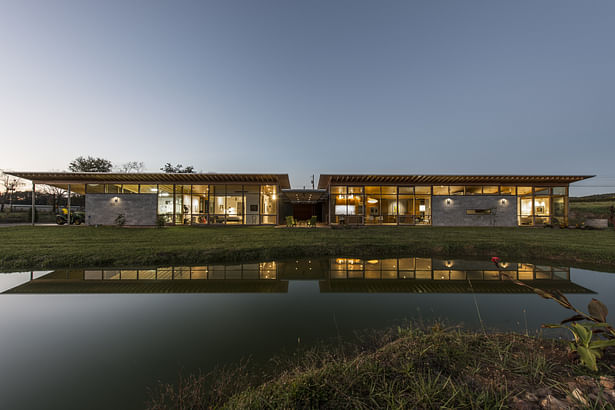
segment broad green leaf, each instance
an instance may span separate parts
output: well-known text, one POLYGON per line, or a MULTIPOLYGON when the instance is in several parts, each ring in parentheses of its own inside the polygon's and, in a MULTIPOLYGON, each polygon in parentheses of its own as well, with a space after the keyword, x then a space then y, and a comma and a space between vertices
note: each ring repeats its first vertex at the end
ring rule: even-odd
POLYGON ((600 349, 611 346, 615 346, 615 340, 596 340, 591 342, 589 347, 593 349, 594 348, 598 348, 600 349))
POLYGON ((581 324, 577 323, 573 323, 571 326, 572 329, 574 329, 574 333, 577 335, 579 340, 582 345, 586 347, 588 346, 592 336, 592 334, 586 327, 581 324))
POLYGON ((577 351, 581 360, 581 361, 584 365, 592 370, 597 371, 596 358, 596 357, 591 350, 586 348, 587 347, 579 346, 577 351))
POLYGON ((593 298, 588 305, 588 311, 591 316, 602 322, 606 322, 606 318, 608 314, 608 309, 603 303, 598 300, 593 298))

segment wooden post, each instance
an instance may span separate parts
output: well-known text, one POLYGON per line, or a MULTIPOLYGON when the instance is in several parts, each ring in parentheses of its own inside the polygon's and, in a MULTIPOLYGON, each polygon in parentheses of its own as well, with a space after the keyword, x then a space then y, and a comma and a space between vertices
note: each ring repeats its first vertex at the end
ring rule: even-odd
POLYGON ((32 186, 32 204, 31 221, 33 227, 35 224, 35 216, 36 212, 35 203, 35 184, 33 181, 32 186))
POLYGON ((67 224, 70 225, 71 223, 71 186, 72 185, 68 184, 68 190, 67 209, 67 224))

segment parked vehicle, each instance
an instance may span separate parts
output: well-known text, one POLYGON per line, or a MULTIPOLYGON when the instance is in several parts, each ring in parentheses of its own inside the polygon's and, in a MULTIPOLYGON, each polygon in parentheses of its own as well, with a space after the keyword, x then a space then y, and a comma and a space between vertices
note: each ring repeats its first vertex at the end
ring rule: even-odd
MULTIPOLYGON (((85 215, 83 212, 75 211, 71 211, 70 225, 71 224, 79 225, 85 221, 85 215)), ((61 213, 56 215, 56 223, 59 225, 63 225, 67 223, 67 219, 68 211, 66 208, 62 208, 61 213)))

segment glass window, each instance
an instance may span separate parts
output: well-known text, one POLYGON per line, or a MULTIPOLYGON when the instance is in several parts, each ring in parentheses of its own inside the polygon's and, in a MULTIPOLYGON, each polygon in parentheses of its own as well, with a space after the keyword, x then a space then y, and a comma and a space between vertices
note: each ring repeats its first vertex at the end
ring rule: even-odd
POLYGON ((357 186, 352 186, 348 187, 348 193, 350 194, 354 193, 355 194, 362 193, 363 191, 363 187, 357 186))
POLYGON ((500 189, 501 195, 516 195, 516 187, 514 186, 501 186, 500 189))
POLYGON ((103 184, 87 184, 86 187, 86 193, 90 194, 99 193, 105 193, 105 185, 103 184))
POLYGON ((121 193, 122 189, 121 188, 121 184, 106 184, 106 189, 107 193, 121 193))
POLYGON ((546 216, 550 215, 550 202, 548 197, 542 197, 540 198, 535 198, 534 202, 535 214, 538 216, 546 216))
POLYGON ((397 188, 394 186, 382 186, 381 189, 381 193, 384 195, 396 195, 397 193, 397 188))
POLYGON ((416 186, 415 189, 415 194, 420 195, 430 195, 431 193, 431 186, 416 186))
POLYGON ((449 187, 447 186, 433 186, 433 195, 449 195, 449 187))
POLYGON ((566 195, 566 187, 553 187, 552 190, 553 195, 566 195))
POLYGON ((126 184, 122 185, 122 192, 126 194, 135 194, 139 193, 139 185, 135 184, 133 185, 129 184, 126 184))
POLYGON ((368 194, 374 194, 379 195, 380 193, 380 186, 366 186, 365 189, 365 193, 368 194))
POLYGON ((451 186, 450 189, 450 194, 453 195, 464 195, 464 186, 451 186))
POLYGON ((331 189, 331 193, 334 194, 346 194, 347 187, 345 186, 332 186, 331 189))
POLYGON ((550 189, 547 187, 534 187, 534 195, 541 196, 549 195, 550 193, 550 189))
POLYGON ((140 185, 140 190, 138 191, 142 194, 155 194, 158 192, 157 185, 140 185))
POLYGON ((410 194, 414 193, 414 188, 412 187, 398 187, 399 194, 410 194))
POLYGON ((483 186, 483 195, 497 195, 499 192, 499 187, 497 186, 483 186))
POLYGON ((466 195, 481 195, 482 193, 482 186, 467 186, 466 185, 465 190, 466 195))
POLYGON ((261 214, 266 216, 262 216, 261 220, 263 224, 276 224, 277 206, 277 185, 261 185, 261 214))
POLYGON ((173 206, 173 185, 160 185, 158 188, 158 215, 161 215, 165 220, 168 223, 172 222, 173 206))
POLYGON ((517 195, 530 195, 532 192, 532 188, 530 187, 523 187, 519 186, 518 188, 517 186, 517 195))

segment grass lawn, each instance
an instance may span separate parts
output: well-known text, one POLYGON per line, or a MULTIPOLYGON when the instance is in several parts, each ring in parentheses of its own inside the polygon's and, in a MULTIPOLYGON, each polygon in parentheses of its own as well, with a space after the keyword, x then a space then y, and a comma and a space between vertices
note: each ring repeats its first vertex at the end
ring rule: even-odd
POLYGON ((101 266, 149 266, 169 264, 182 265, 322 256, 389 257, 399 256, 486 257, 497 255, 505 259, 531 262, 550 261, 615 271, 615 231, 577 230, 538 228, 451 228, 429 227, 374 227, 354 229, 310 229, 259 227, 168 227, 164 228, 60 227, 0 227, 0 271, 24 269, 101 266))
POLYGON ((363 409, 388 408, 542 408, 568 408, 575 406, 590 408, 614 408, 615 392, 612 385, 615 373, 615 357, 612 350, 600 360, 597 373, 580 366, 577 360, 570 360, 564 342, 514 334, 494 334, 446 329, 437 325, 428 331, 405 328, 376 337, 365 338, 357 345, 315 348, 297 353, 285 363, 283 359, 272 360, 277 366, 268 371, 243 365, 236 368, 183 377, 181 383, 163 384, 154 389, 148 406, 150 410, 226 408, 233 409, 290 408, 340 408, 363 409))

